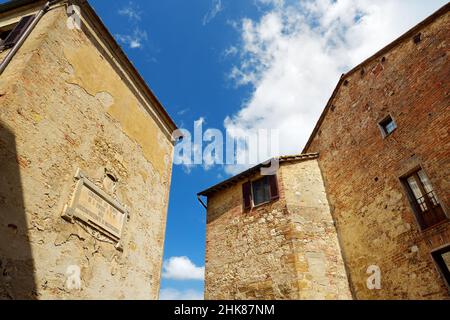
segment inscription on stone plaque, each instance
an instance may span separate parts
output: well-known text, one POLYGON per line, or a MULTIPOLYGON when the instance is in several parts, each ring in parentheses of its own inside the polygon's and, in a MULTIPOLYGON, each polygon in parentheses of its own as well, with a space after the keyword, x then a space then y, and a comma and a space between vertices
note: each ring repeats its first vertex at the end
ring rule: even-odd
POLYGON ((79 170, 74 178, 78 179, 76 188, 70 204, 65 208, 63 218, 70 220, 79 219, 90 225, 106 235, 119 242, 121 236, 123 227, 127 214, 126 209, 113 198, 107 194, 84 176, 79 170))

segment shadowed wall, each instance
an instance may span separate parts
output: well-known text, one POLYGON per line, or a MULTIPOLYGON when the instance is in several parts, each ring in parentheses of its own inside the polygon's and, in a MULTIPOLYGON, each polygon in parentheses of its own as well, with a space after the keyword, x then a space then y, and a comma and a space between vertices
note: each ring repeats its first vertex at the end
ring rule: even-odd
POLYGON ((10 129, 0 122, 0 232, 1 236, 0 247, 0 299, 36 299, 36 287, 34 277, 34 266, 28 234, 28 229, 22 192, 23 192, 19 167, 23 160, 17 155, 15 138, 10 129))

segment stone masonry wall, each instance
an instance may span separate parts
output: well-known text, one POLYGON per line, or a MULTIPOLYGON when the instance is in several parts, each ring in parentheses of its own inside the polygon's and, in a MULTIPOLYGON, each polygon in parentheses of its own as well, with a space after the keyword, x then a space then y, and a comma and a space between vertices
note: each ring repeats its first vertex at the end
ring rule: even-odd
POLYGON ((283 198, 284 192, 280 183, 280 200, 255 208, 250 212, 243 212, 242 203, 242 183, 238 183, 232 187, 215 194, 208 198, 206 253, 205 299, 211 300, 220 299, 294 299, 298 298, 295 270, 293 245, 289 235, 291 228, 290 218, 283 198))
POLYGON ((60 8, 47 13, 0 78, 0 298, 51 299, 154 299, 158 298, 171 172, 173 146, 122 79, 93 39, 84 32, 67 28, 65 9, 60 8), (116 250, 112 244, 84 224, 72 224, 61 219, 63 209, 70 199, 75 187, 74 175, 78 167, 101 188, 106 168, 118 177, 116 192, 107 191, 130 209, 130 215, 125 224, 122 238, 123 252, 116 250), (66 285, 71 265, 81 268, 81 290, 69 290, 66 285))
POLYGON ((323 174, 330 203, 337 226, 356 298, 363 299, 441 299, 449 297, 449 292, 432 259, 430 251, 450 243, 450 226, 448 222, 427 230, 421 231, 399 178, 410 170, 420 166, 426 171, 441 203, 448 214, 450 181, 449 94, 450 67, 448 58, 450 26, 450 16, 448 12, 421 30, 421 41, 416 44, 410 37, 385 54, 367 63, 360 69, 348 76, 338 92, 320 128, 307 152, 320 152, 319 162, 323 174), (366 285, 367 269, 372 264, 381 268, 381 290, 369 290, 366 285), (398 128, 384 139, 377 124, 389 114, 394 118, 398 128))
MULTIPOLYGON (((208 196, 207 236, 206 251, 206 278, 205 299, 342 299, 351 298, 334 228, 329 211, 320 172, 316 161, 306 161, 282 166, 278 173, 280 200, 254 208, 249 212, 243 212, 242 185, 243 181, 227 189, 208 196)), ((250 179, 258 179, 259 173, 250 179)))
POLYGON ((293 242, 295 255, 295 263, 298 279, 299 299, 348 299, 352 298, 335 226, 331 214, 318 162, 314 160, 297 163, 284 163, 281 168, 287 209, 290 214, 292 226, 291 238, 293 242))

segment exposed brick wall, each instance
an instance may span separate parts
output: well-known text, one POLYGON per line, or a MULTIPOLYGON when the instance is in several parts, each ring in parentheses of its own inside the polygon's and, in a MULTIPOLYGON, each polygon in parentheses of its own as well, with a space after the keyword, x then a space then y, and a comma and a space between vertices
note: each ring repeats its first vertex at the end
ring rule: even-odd
POLYGON ((449 213, 450 187, 450 140, 449 136, 450 118, 449 106, 450 80, 449 50, 450 18, 448 12, 420 31, 423 39, 416 45, 412 38, 407 39, 385 54, 366 64, 359 70, 347 76, 348 83, 340 87, 325 118, 307 151, 320 153, 319 163, 323 174, 333 215, 336 221, 351 279, 357 298, 365 299, 448 298, 448 290, 431 257, 430 251, 450 243, 450 224, 446 223, 425 232, 421 231, 399 178, 413 168, 420 166, 426 171, 445 210, 449 213), (379 265, 382 273, 382 290, 368 290, 366 284, 368 265, 379 265), (377 124, 389 113, 395 119, 398 129, 384 139, 377 124))
MULTIPOLYGON (((335 229, 330 213, 319 168, 316 160, 282 164, 278 174, 278 181, 280 192, 280 200, 254 208, 249 212, 243 212, 242 185, 243 181, 231 187, 208 196, 207 238, 206 251, 206 299, 347 299, 351 297, 335 229)), ((256 174, 251 180, 257 179, 260 174, 256 174)))

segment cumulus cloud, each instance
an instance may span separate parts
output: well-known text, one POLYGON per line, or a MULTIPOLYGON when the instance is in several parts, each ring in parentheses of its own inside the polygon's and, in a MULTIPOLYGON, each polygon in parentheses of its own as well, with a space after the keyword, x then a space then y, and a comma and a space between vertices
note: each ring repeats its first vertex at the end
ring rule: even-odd
POLYGON ((183 256, 181 257, 173 257, 163 262, 163 272, 162 276, 166 279, 179 280, 204 280, 205 268, 197 266, 187 257, 183 256))
POLYGON ((165 288, 160 290, 160 300, 202 300, 204 299, 203 294, 203 292, 196 290, 191 289, 185 290, 179 290, 172 288, 165 288))
MULTIPOLYGON (((280 130, 280 153, 285 154, 295 154, 301 151, 341 75, 383 47, 443 5, 447 2, 440 0, 423 1, 419 0, 404 1, 396 0, 310 0, 304 1, 256 0, 264 12, 258 20, 245 18, 240 23, 241 44, 237 46, 242 62, 231 70, 230 77, 238 85, 250 85, 254 90, 238 112, 227 117, 224 122, 225 127, 236 137, 261 128, 280 130)), ((226 171, 232 175, 244 168, 233 166, 227 166, 226 171)))
POLYGON ((138 27, 136 27, 131 34, 116 34, 116 39, 121 43, 128 45, 129 48, 134 49, 141 48, 143 45, 148 39, 148 35, 146 31, 142 30, 138 27))
POLYGON ((203 22, 202 22, 204 26, 213 20, 224 8, 221 0, 213 0, 212 2, 212 6, 208 12, 207 12, 203 18, 203 22))

